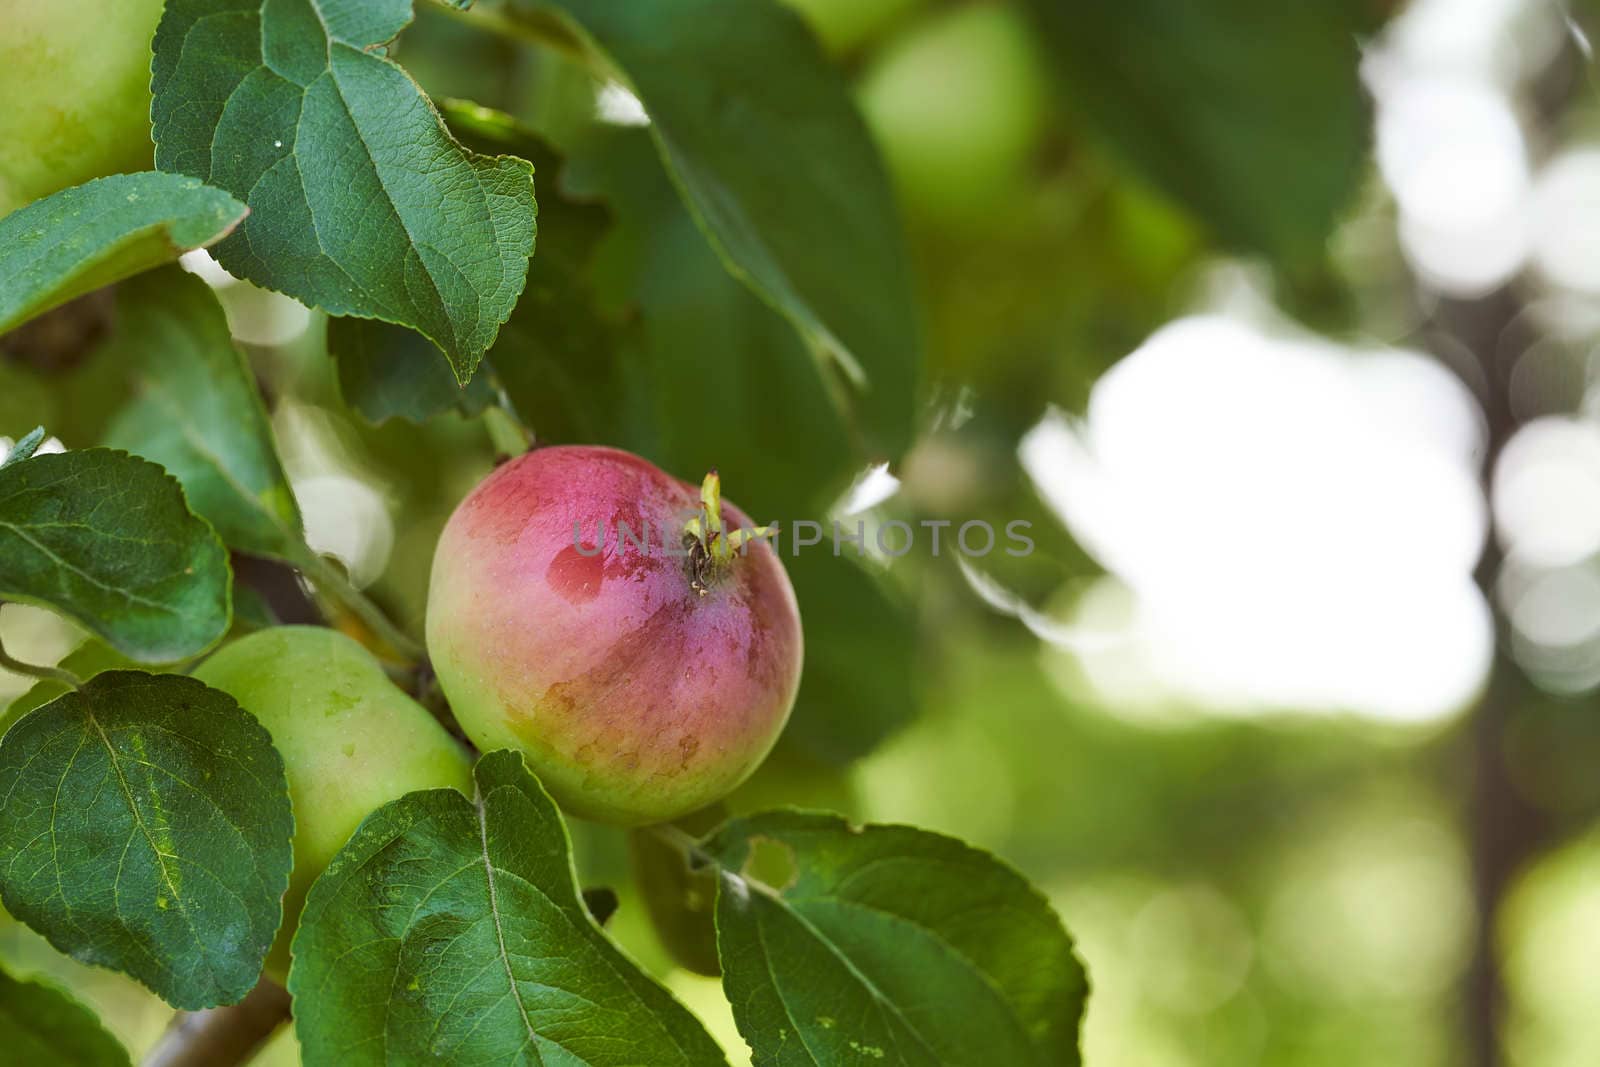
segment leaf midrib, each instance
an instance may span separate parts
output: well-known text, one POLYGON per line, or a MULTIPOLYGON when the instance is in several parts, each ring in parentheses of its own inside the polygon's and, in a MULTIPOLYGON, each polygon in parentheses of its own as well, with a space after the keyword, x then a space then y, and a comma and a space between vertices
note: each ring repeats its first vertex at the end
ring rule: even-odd
MULTIPOLYGON (((24 528, 0 519, 0 529, 7 529, 40 552, 56 564, 104 592, 153 609, 161 613, 180 618, 188 618, 188 613, 166 604, 145 597, 131 590, 114 587, 86 572, 29 535, 24 528)), ((83 527, 98 536, 102 533, 92 526, 83 527)))
MULTIPOLYGON (((732 877, 738 878, 753 891, 771 901, 777 908, 790 917, 808 933, 851 974, 868 993, 879 1008, 893 1015, 934 1061, 938 1061, 937 1053, 920 1031, 908 1020, 898 1006, 871 981, 845 952, 820 930, 801 912, 793 907, 776 891, 762 883, 747 879, 737 873, 729 872, 732 877)), ((768 966, 767 971, 772 980, 774 989, 778 989, 777 974, 768 966)), ((763 959, 770 959, 771 955, 764 952, 763 959)))
POLYGON ((107 753, 108 763, 114 774, 137 829, 156 860, 163 882, 172 894, 174 903, 190 931, 191 939, 199 950, 199 955, 214 988, 222 988, 216 968, 194 923, 186 899, 180 894, 167 868, 166 857, 147 828, 137 803, 123 773, 116 750, 95 714, 90 699, 84 696, 84 714, 86 722, 94 729, 107 753))
MULTIPOLYGON (((233 471, 220 455, 205 442, 186 415, 184 406, 166 385, 157 379, 146 376, 140 379, 145 388, 167 412, 182 438, 201 459, 212 467, 227 487, 252 511, 265 518, 270 526, 280 535, 284 543, 283 550, 301 540, 301 533, 287 525, 277 513, 263 504, 258 495, 236 477, 233 471)), ((275 478, 276 484, 269 488, 289 488, 281 478, 275 478)))
POLYGON ((497 941, 499 955, 502 962, 511 992, 527 1034, 526 1047, 531 1049, 538 1063, 543 1064, 543 1058, 537 1046, 538 1035, 533 1026, 513 971, 505 939, 498 899, 498 891, 494 866, 490 853, 487 832, 486 798, 481 787, 475 789, 473 802, 477 817, 482 856, 488 890, 490 913, 497 941))

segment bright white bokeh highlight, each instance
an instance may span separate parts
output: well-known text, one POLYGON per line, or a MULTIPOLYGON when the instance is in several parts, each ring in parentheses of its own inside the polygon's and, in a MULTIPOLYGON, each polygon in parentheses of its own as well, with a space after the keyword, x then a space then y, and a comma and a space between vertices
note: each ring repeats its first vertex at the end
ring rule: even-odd
MULTIPOLYGON (((83 631, 49 609, 16 603, 0 605, 0 646, 22 662, 54 665, 84 639, 83 631)), ((0 709, 29 690, 39 679, 0 669, 0 709)))
POLYGON ((390 501, 346 438, 338 420, 316 406, 284 401, 271 416, 286 473, 303 516, 306 542, 315 552, 339 559, 356 588, 365 588, 382 576, 394 551, 397 533, 390 501))
POLYGON ((1558 285, 1590 294, 1600 294, 1600 147, 1573 148, 1553 158, 1540 172, 1533 195, 1532 234, 1534 260, 1545 278, 1558 285))
POLYGON ((1526 136, 1514 102, 1520 82, 1547 59, 1563 31, 1551 4, 1542 9, 1526 0, 1417 0, 1392 21, 1382 37, 1368 47, 1362 65, 1363 78, 1376 103, 1376 152, 1379 170, 1397 205, 1399 247, 1423 284, 1436 292, 1468 299, 1491 291, 1514 278, 1526 266, 1534 240, 1532 201, 1533 176, 1526 136))
POLYGON ((1600 515, 1600 424, 1582 416, 1551 416, 1533 420, 1520 428, 1502 451, 1494 471, 1493 494, 1496 529, 1507 559, 1497 583, 1497 599, 1510 624, 1511 648, 1518 662, 1541 687, 1554 692, 1580 693, 1600 685, 1600 515))
POLYGON ((1053 413, 1025 437, 1020 458, 1044 498, 1110 575, 1073 605, 1071 648, 1091 682, 1114 707, 1196 705, 1238 712, 1265 709, 1360 712, 1403 721, 1446 716, 1469 702, 1484 678, 1492 647, 1491 615, 1471 575, 1486 537, 1487 509, 1477 479, 1483 436, 1476 402, 1453 375, 1426 356, 1401 351, 1360 352, 1217 314, 1175 321, 1106 373, 1096 385, 1081 423, 1053 413))
POLYGON ((1420 225, 1456 232, 1513 212, 1528 190, 1529 167, 1523 135, 1506 95, 1493 87, 1461 78, 1378 74, 1368 80, 1379 89, 1381 105, 1377 125, 1377 156, 1380 169, 1405 217, 1420 225))
POLYGON ((1384 46, 1412 66, 1438 74, 1453 74, 1509 87, 1544 64, 1560 39, 1561 26, 1556 5, 1543 0, 1413 0, 1386 28, 1384 46))
POLYGON ((365 588, 380 578, 393 551, 395 534, 394 525, 383 497, 364 481, 339 472, 297 479, 292 482, 292 490, 304 517, 306 543, 317 553, 340 559, 356 588, 365 588))
POLYGON ((262 346, 277 346, 289 344, 305 334, 311 323, 311 310, 291 297, 244 282, 227 271, 203 248, 183 254, 179 261, 182 267, 211 286, 227 317, 231 334, 237 341, 262 346))
POLYGON ((626 127, 649 127, 650 120, 639 98, 625 86, 616 82, 608 82, 598 92, 595 104, 597 118, 607 124, 626 127))
POLYGON ((199 277, 214 289, 221 289, 238 284, 239 280, 224 268, 204 249, 195 249, 181 255, 178 260, 182 269, 199 277))
POLYGON ((866 513, 887 502, 898 493, 901 483, 889 470, 887 463, 872 464, 858 475, 850 487, 832 509, 832 514, 837 517, 851 517, 866 513))
MULTIPOLYGON (((34 451, 33 455, 47 455, 64 453, 66 449, 63 443, 58 438, 51 436, 41 442, 34 451)), ((17 443, 10 437, 0 436, 0 463, 3 463, 17 443)))
POLYGON ((1544 417, 1522 426, 1502 450, 1494 472, 1494 513, 1501 540, 1516 557, 1539 567, 1556 567, 1576 563, 1600 551, 1600 425, 1585 419, 1566 417, 1544 417))

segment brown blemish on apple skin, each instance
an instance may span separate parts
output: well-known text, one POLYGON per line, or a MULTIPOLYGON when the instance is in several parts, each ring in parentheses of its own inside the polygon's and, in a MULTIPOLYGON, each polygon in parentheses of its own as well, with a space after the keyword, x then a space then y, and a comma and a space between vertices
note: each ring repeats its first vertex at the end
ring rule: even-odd
MULTIPOLYGON (((691 733, 679 733, 680 726, 662 720, 669 709, 647 697, 645 705, 628 708, 625 715, 643 721, 655 721, 660 724, 641 748, 611 750, 603 737, 610 737, 606 722, 595 722, 577 729, 591 737, 572 752, 573 763, 584 767, 610 766, 632 774, 646 761, 647 754, 675 750, 676 759, 650 759, 652 778, 671 780, 697 770, 697 758, 703 747, 701 738, 691 733)), ((573 723, 581 708, 617 708, 611 697, 626 690, 635 678, 633 663, 622 663, 600 668, 548 687, 539 703, 547 712, 573 723)), ((632 633, 650 640, 669 631, 682 609, 677 604, 664 607, 632 633)))

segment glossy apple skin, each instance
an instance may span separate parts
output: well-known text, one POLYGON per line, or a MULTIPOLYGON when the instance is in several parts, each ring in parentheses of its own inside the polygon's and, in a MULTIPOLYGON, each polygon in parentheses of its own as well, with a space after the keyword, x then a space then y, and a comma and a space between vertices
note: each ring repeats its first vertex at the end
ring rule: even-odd
MULTIPOLYGON (((437 676, 463 729, 481 749, 519 748, 555 798, 572 814, 623 826, 667 821, 718 801, 748 777, 771 750, 793 705, 803 660, 800 620, 792 588, 776 554, 767 542, 755 542, 699 595, 693 588, 686 558, 664 552, 662 531, 671 531, 675 550, 686 516, 699 506, 698 491, 632 454, 598 447, 549 447, 501 465, 460 504, 441 536, 431 575, 426 640, 437 676), (650 523, 650 551, 617 542, 620 521, 637 533, 650 523), (597 531, 603 521, 607 538, 598 554, 597 531)), ((729 528, 753 524, 726 502, 721 511, 729 528)))
POLYGON ((368 814, 380 806, 415 790, 450 787, 472 796, 471 762, 467 751, 430 713, 391 682, 376 659, 355 640, 330 628, 293 626, 262 630, 225 646, 193 672, 197 679, 232 696, 267 728, 284 761, 295 820, 292 875, 284 901, 285 920, 267 960, 266 971, 281 981, 288 971, 290 942, 308 889, 368 814))
POLYGON ((0 147, 0 216, 52 192, 107 174, 151 169, 154 155, 150 119, 151 41, 163 8, 162 0, 0 0, 0 147))

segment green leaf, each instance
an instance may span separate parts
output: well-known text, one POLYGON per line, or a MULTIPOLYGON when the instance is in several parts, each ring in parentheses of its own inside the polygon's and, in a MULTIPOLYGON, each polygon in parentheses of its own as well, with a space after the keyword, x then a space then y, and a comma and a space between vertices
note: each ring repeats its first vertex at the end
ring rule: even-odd
POLYGON ((234 626, 240 631, 246 633, 283 625, 270 604, 260 591, 237 580, 233 586, 234 626))
MULTIPOLYGON (((697 974, 720 976, 714 921, 717 874, 709 865, 690 863, 684 852, 662 837, 657 826, 630 829, 628 837, 630 859, 635 883, 649 915, 654 933, 675 963, 697 974)), ((674 826, 694 836, 706 835, 726 820, 728 809, 720 803, 675 821, 674 826)))
MULTIPOLYGON (((541 202, 539 254, 530 265, 527 289, 488 358, 497 384, 509 395, 517 411, 545 441, 618 443, 627 439, 631 418, 624 405, 622 370, 617 357, 623 326, 601 311, 589 274, 595 251, 611 223, 611 213, 597 203, 563 194, 552 181, 546 181, 541 202)), ((502 113, 459 101, 446 101, 440 106, 455 134, 477 151, 506 151, 533 162, 538 173, 554 177, 563 165, 560 156, 538 136, 502 113)))
POLYGON ((61 990, 41 982, 17 980, 0 968, 0 1048, 4 1048, 7 1062, 18 1064, 50 1064, 56 1067, 130 1067, 131 1061, 127 1052, 110 1033, 103 1028, 93 1012, 61 990))
POLYGON ((628 1065, 723 1064, 722 1053, 691 1014, 622 955, 596 926, 580 898, 565 827, 554 804, 515 752, 503 751, 485 755, 475 768, 476 798, 470 801, 452 789, 413 793, 372 813, 311 889, 292 948, 294 960, 288 983, 296 1003, 296 1028, 307 1062, 350 1065, 433 1062, 628 1065))
POLYGON ((1183 0, 1146 0, 1093 4, 1027 0, 1055 61, 1051 63, 1069 104, 1134 171, 1210 225, 1226 244, 1291 260, 1316 256, 1367 168, 1368 106, 1358 75, 1361 40, 1375 28, 1374 5, 1355 2, 1284 3, 1279 0, 1222 0, 1202 5, 1183 0))
POLYGON ((229 623, 230 570, 226 551, 211 527, 188 511, 180 485, 158 465, 123 452, 100 448, 34 457, 0 470, 0 598, 50 607, 76 621, 129 657, 144 663, 170 663, 205 650, 221 638, 229 623))
POLYGON ((152 111, 157 165, 164 170, 194 174, 245 197, 258 212, 216 250, 219 261, 233 273, 336 314, 375 318, 417 329, 444 351, 459 382, 468 380, 521 293, 536 233, 532 167, 511 157, 478 157, 456 144, 417 85, 382 52, 411 19, 411 0, 274 0, 170 0, 155 37, 152 111))
POLYGON ((691 482, 716 466, 732 500, 760 521, 810 513, 824 507, 868 456, 835 405, 806 350, 784 320, 727 273, 678 198, 646 135, 635 129, 589 143, 564 174, 575 196, 602 199, 612 206, 618 222, 597 253, 596 273, 606 304, 628 307, 632 320, 599 336, 570 367, 552 373, 496 357, 496 366, 512 398, 543 436, 616 444, 637 451, 691 482))
POLYGON ((12 464, 18 463, 31 457, 46 438, 43 426, 39 426, 19 440, 15 444, 0 461, 0 469, 12 464))
POLYGON ((1025 879, 993 857, 948 837, 901 826, 853 827, 835 815, 786 810, 731 821, 704 847, 723 868, 717 906, 718 937, 725 987, 740 1030, 755 1051, 755 1063, 780 1067, 875 1062, 933 1067, 1066 1067, 1080 1063, 1078 1041, 1088 984, 1069 937, 1047 902, 1025 879))
POLYGON ((280 899, 289 883, 293 821, 283 765, 266 731, 229 696, 184 676, 113 670, 21 718, 0 740, 0 887, 6 910, 47 937, 56 948, 85 963, 111 967, 135 977, 177 1008, 194 1009, 239 1001, 254 987, 282 916, 280 899))
MULTIPOLYGON (((456 380, 435 344, 414 331, 384 322, 346 317, 331 319, 328 325, 328 349, 336 360, 340 393, 346 404, 371 423, 379 424, 393 417, 417 423, 452 410, 471 416, 478 414, 495 399, 487 375, 477 374, 464 387, 456 380)), ((502 343, 509 335, 509 325, 499 336, 502 343)))
POLYGON ((511 18, 559 18, 623 74, 649 114, 653 136, 691 212, 731 271, 792 322, 824 364, 824 373, 856 414, 874 449, 896 456, 912 438, 922 351, 906 252, 886 174, 839 71, 830 64, 798 14, 772 0, 510 0, 504 9, 511 18))
MULTIPOLYGON (((610 443, 642 454, 683 478, 694 479, 715 466, 731 499, 759 522, 821 513, 866 461, 815 372, 813 363, 781 318, 726 273, 689 217, 641 131, 628 131, 588 144, 563 175, 576 197, 603 199, 615 212, 616 225, 596 254, 608 301, 635 311, 630 325, 610 325, 586 310, 594 299, 585 285, 571 286, 544 308, 534 284, 490 360, 516 406, 544 440, 610 443)), ((915 716, 915 618, 910 607, 888 594, 860 565, 814 549, 784 559, 803 608, 808 665, 785 740, 836 766, 859 758, 915 716)), ((558 247, 564 201, 546 192, 545 249, 558 247)))
MULTIPOLYGON (((831 528, 824 525, 821 544, 794 552, 787 538, 796 531, 792 529, 779 536, 780 552, 801 606, 807 659, 800 689, 783 741, 828 764, 840 767, 863 757, 917 716, 918 647, 916 611, 853 559, 831 555, 831 528)), ((853 536, 856 532, 846 519, 841 533, 853 536)))
MULTIPOLYGON (((597 440, 610 430, 615 408, 607 375, 613 372, 614 330, 600 319, 584 275, 594 247, 609 219, 605 209, 559 196, 548 186, 541 202, 539 254, 530 264, 526 289, 486 359, 486 369, 463 389, 438 361, 436 347, 413 331, 383 323, 339 318, 329 323, 329 350, 337 361, 340 390, 345 403, 374 424, 396 417, 418 423, 452 409, 475 416, 493 401, 496 385, 510 388, 519 411, 549 440, 597 440)), ((471 150, 485 154, 508 153, 533 162, 537 173, 555 175, 561 160, 540 138, 505 114, 462 101, 446 100, 437 103, 453 134, 471 150)))
MULTIPOLYGON (((527 292, 486 360, 517 411, 544 441, 602 443, 629 448, 692 481, 717 466, 739 506, 767 518, 823 508, 866 460, 803 345, 787 322, 728 273, 679 198, 647 134, 632 130, 590 140, 564 171, 565 183, 546 182, 541 207, 541 250, 530 270, 527 292), (774 445, 801 441, 804 447, 774 445)), ((464 142, 481 151, 497 148, 533 160, 542 175, 561 173, 564 162, 549 146, 502 114, 468 104, 446 101, 441 109, 464 142)), ((386 361, 398 364, 397 345, 390 345, 386 361)))
POLYGON ((212 524, 227 546, 251 554, 285 558, 302 539, 301 516, 277 455, 268 418, 249 367, 231 339, 225 315, 206 284, 176 267, 137 278, 119 289, 117 326, 111 356, 131 370, 135 397, 108 428, 107 443, 161 464, 179 480, 192 510, 212 524))
POLYGON ((247 208, 225 192, 181 175, 148 172, 100 178, 53 194, 0 218, 0 334, 77 296, 177 258, 182 252, 211 245, 229 234, 247 214, 247 208))

